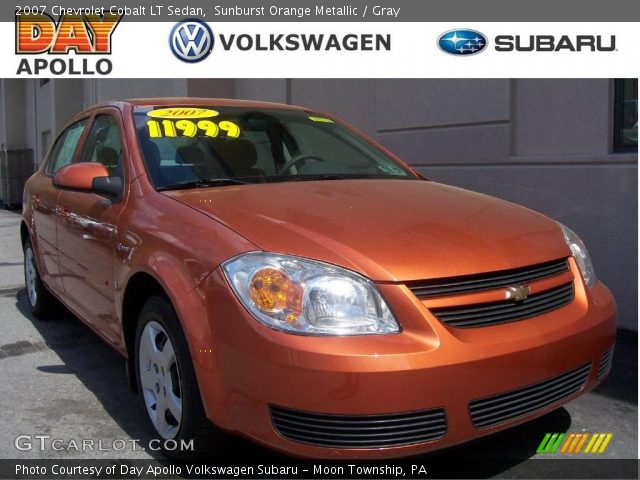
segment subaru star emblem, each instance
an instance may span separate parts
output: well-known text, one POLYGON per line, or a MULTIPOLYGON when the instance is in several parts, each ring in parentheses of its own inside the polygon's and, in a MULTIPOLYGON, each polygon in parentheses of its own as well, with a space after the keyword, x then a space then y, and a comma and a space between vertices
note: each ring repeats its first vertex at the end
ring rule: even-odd
POLYGON ((171 49, 175 56, 181 60, 186 62, 193 63, 201 61, 208 57, 213 48, 214 38, 213 33, 209 26, 203 21, 195 19, 190 19, 177 23, 172 29, 169 40, 171 49))
POLYGON ((454 55, 473 55, 481 52, 486 48, 487 40, 485 36, 479 32, 467 29, 457 29, 444 32, 438 39, 438 45, 440 49, 447 53, 454 55))

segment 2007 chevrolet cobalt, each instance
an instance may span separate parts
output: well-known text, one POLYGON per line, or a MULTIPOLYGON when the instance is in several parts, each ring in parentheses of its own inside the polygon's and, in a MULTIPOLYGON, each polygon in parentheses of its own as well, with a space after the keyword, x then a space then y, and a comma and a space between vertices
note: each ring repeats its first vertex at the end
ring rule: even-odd
POLYGON ((301 456, 327 458, 377 458, 408 455, 464 442, 541 416, 599 384, 609 373, 614 340, 616 307, 610 292, 596 277, 585 246, 571 229, 538 213, 501 200, 427 180, 368 137, 328 114, 293 106, 232 100, 175 98, 109 102, 80 113, 61 132, 39 170, 26 184, 21 230, 28 296, 34 316, 46 316, 59 300, 126 358, 131 382, 156 433, 164 439, 195 440, 196 449, 219 428, 244 435, 273 448, 301 456))

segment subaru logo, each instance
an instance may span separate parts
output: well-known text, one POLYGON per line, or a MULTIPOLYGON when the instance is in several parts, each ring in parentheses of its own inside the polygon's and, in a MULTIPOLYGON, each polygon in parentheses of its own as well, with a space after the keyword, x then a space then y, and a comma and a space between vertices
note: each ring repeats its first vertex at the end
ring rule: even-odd
POLYGON ((485 36, 479 32, 467 29, 457 29, 444 32, 438 39, 438 45, 440 49, 447 53, 454 55, 473 55, 481 52, 486 48, 487 40, 485 36))
POLYGON ((209 26, 203 21, 195 19, 190 19, 178 23, 174 26, 171 32, 169 41, 171 49, 175 56, 181 60, 186 62, 193 63, 201 61, 208 57, 213 48, 214 38, 213 33, 209 26))

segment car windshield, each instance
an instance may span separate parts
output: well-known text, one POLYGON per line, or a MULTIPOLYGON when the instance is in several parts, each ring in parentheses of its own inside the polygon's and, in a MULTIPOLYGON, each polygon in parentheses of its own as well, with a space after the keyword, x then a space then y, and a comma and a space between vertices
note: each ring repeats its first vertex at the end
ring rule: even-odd
POLYGON ((374 178, 418 179, 413 173, 347 128, 322 115, 311 111, 238 107, 221 107, 159 106, 134 109, 134 116, 142 154, 153 183, 158 190, 165 190, 234 184, 339 179, 374 178))

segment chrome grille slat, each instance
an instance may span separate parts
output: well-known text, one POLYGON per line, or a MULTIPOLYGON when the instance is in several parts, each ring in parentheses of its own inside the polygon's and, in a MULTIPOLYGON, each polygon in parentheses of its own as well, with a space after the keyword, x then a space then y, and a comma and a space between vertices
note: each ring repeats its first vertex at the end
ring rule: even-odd
POLYGON ((450 320, 482 319, 486 317, 498 317, 505 314, 514 314, 547 305, 549 303, 558 300, 564 301, 568 298, 572 297, 572 292, 570 288, 568 292, 553 292, 543 298, 537 298, 527 303, 523 302, 515 304, 511 301, 505 302, 501 302, 497 308, 489 307, 485 307, 480 304, 467 313, 460 313, 460 309, 456 309, 451 312, 442 311, 434 309, 438 317, 445 321, 450 320))
POLYGON ((420 297, 431 296, 429 297, 465 293, 470 293, 522 283, 526 283, 562 273, 568 270, 560 266, 536 271, 536 276, 532 275, 528 272, 520 274, 509 275, 493 280, 479 280, 455 282, 441 285, 439 289, 432 289, 429 287, 422 287, 412 286, 411 289, 420 297))
MULTIPOLYGON (((377 422, 384 423, 401 422, 416 419, 420 419, 424 420, 431 419, 439 419, 443 413, 439 410, 427 410, 429 411, 413 412, 409 415, 405 413, 398 414, 376 415, 351 416, 332 414, 321 414, 309 412, 303 412, 305 422, 311 422, 347 424, 362 424, 369 425, 377 422)), ((281 417, 286 417, 296 419, 300 419, 300 412, 275 406, 271 408, 272 414, 281 417)))
POLYGON ((465 321, 458 321, 457 319, 455 324, 451 321, 443 320, 452 325, 458 327, 484 326, 487 325, 505 323, 508 321, 522 320, 540 314, 545 313, 563 305, 572 299, 571 295, 568 297, 564 297, 542 305, 530 308, 524 311, 516 310, 499 315, 494 315, 488 318, 484 318, 481 316, 465 321), (513 318, 514 314, 522 313, 516 317, 518 318, 513 318))
POLYGON ((591 370, 591 364, 587 364, 554 378, 509 392, 470 402, 469 411, 474 426, 480 428, 494 425, 532 413, 564 399, 580 391, 586 382, 591 370))
POLYGON ((459 328, 484 326, 500 324, 524 319, 543 314, 562 307, 572 302, 574 296, 573 283, 568 283, 530 296, 522 302, 514 302, 510 300, 476 304, 472 306, 467 305, 436 308, 431 309, 432 313, 440 320, 448 325, 459 328))
POLYGON ((528 283, 570 271, 567 258, 546 263, 510 270, 450 278, 408 282, 406 286, 419 298, 430 298, 482 291, 524 283, 528 283))
POLYGON ((536 402, 529 402, 506 409, 502 412, 497 412, 491 415, 485 416, 482 421, 478 422, 476 426, 480 428, 504 422, 536 411, 557 402, 560 399, 568 397, 580 390, 580 387, 576 388, 567 388, 541 398, 536 402))
POLYGON ((582 385, 583 380, 579 378, 570 383, 557 385, 554 389, 540 391, 534 395, 527 395, 526 399, 520 398, 515 399, 500 403, 488 409, 482 410, 485 419, 496 416, 503 416, 514 410, 526 409, 528 407, 542 404, 549 399, 565 396, 566 392, 571 392, 579 390, 582 385))
POLYGON ((600 361, 597 376, 598 380, 599 379, 606 375, 610 371, 612 364, 613 358, 614 346, 607 351, 602 354, 600 361))
MULTIPOLYGON (((326 438, 330 439, 335 438, 352 438, 358 432, 348 433, 328 432, 316 431, 313 432, 314 436, 326 438)), ((373 438, 371 439, 390 437, 401 435, 407 432, 399 431, 381 432, 377 431, 376 432, 367 434, 367 438, 373 438)), ((442 427, 440 426, 432 426, 434 427, 417 428, 412 430, 411 433, 417 435, 426 432, 440 431, 442 427)), ((305 434, 309 434, 309 430, 305 428, 289 427, 282 426, 280 431, 299 432, 305 434)))
MULTIPOLYGON (((377 424, 367 425, 367 427, 370 431, 381 430, 401 430, 410 427, 427 427, 431 425, 440 426, 441 422, 440 418, 435 420, 411 422, 398 424, 396 423, 389 425, 384 424, 382 425, 377 424)), ((314 428, 321 430, 338 431, 358 431, 362 428, 358 426, 331 426, 314 424, 314 428)), ((279 416, 278 421, 280 424, 288 426, 287 428, 293 428, 302 427, 309 428, 309 425, 302 422, 289 419, 279 416)))
POLYGON ((323 446, 332 446, 348 448, 374 448, 426 442, 440 438, 446 433, 447 427, 446 417, 443 409, 436 409, 425 411, 383 415, 342 415, 322 414, 293 410, 275 406, 270 406, 271 417, 275 430, 284 437, 297 442, 323 446))
POLYGON ((503 301, 492 303, 476 304, 472 306, 462 306, 456 307, 456 314, 464 315, 465 314, 477 314, 477 312, 480 308, 483 312, 489 312, 496 311, 496 313, 501 313, 500 310, 505 310, 510 311, 514 306, 519 307, 525 307, 525 306, 538 301, 544 300, 550 297, 560 295, 564 293, 572 293, 572 284, 567 284, 557 289, 551 289, 531 296, 523 302, 503 301))
POLYGON ((397 446, 414 444, 432 440, 442 437, 446 431, 444 429, 441 434, 425 440, 425 436, 421 435, 413 435, 399 436, 395 438, 386 440, 383 445, 378 439, 358 439, 356 444, 353 440, 323 439, 319 439, 314 436, 306 435, 296 435, 296 436, 281 434, 286 437, 301 443, 329 447, 360 448, 376 448, 388 446, 397 446))
POLYGON ((569 375, 559 377, 555 379, 549 380, 540 384, 529 387, 527 389, 520 392, 516 392, 508 393, 509 399, 506 400, 500 396, 491 397, 494 399, 492 400, 485 400, 481 406, 471 406, 471 410, 477 410, 481 408, 483 412, 492 409, 491 405, 503 405, 505 401, 510 402, 513 400, 518 400, 522 397, 536 395, 537 393, 555 389, 556 387, 566 385, 573 382, 575 380, 582 380, 583 372, 577 371, 569 375))

